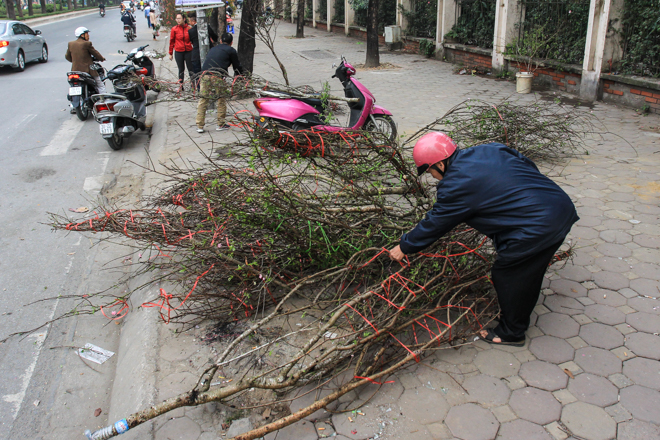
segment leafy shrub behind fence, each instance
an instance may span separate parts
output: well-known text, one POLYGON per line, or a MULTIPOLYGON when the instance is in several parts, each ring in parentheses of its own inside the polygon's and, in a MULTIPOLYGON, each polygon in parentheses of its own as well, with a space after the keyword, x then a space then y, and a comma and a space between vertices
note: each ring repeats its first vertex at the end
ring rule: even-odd
POLYGON ((400 4, 401 11, 408 23, 406 30, 406 34, 410 36, 435 39, 437 20, 437 0, 411 0, 411 9, 407 10, 400 4))
POLYGON ((660 77, 660 0, 624 0, 624 12, 622 20, 622 28, 621 43, 623 51, 622 68, 623 72, 629 74, 636 74, 646 76, 660 77))
POLYGON ((493 46, 495 19, 495 14, 496 0, 463 0, 459 1, 460 9, 460 15, 455 24, 446 36, 448 38, 455 39, 458 43, 486 48, 492 48, 493 46))
MULTIPOLYGON (((385 26, 394 25, 396 24, 396 0, 379 0, 378 21, 378 30, 382 35, 385 26)), ((351 6, 355 12, 354 24, 361 27, 367 27, 368 0, 349 0, 351 6)))
POLYGON ((327 21, 327 0, 319 0, 317 12, 318 12, 320 20, 327 21))
POLYGON ((539 29, 543 29, 547 42, 544 47, 539 50, 535 57, 542 59, 548 59, 570 64, 582 64, 584 56, 590 4, 588 0, 536 0, 528 1, 521 1, 521 17, 517 24, 518 32, 518 39, 514 46, 524 45, 528 35, 539 29))
POLYGON ((344 5, 344 1, 342 0, 331 0, 334 1, 334 14, 332 18, 332 22, 335 23, 344 23, 345 16, 344 5))

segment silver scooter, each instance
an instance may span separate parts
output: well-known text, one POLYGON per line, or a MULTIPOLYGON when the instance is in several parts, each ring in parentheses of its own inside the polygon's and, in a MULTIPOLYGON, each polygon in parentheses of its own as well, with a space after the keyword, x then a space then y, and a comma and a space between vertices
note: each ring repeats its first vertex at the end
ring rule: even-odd
POLYGON ((124 138, 130 137, 137 129, 146 130, 145 122, 147 114, 147 97, 145 88, 140 75, 147 75, 147 69, 131 65, 118 65, 108 72, 107 78, 111 80, 116 93, 108 94, 99 94, 91 96, 94 103, 93 111, 96 120, 100 125, 100 134, 108 143, 113 150, 120 150, 123 145, 124 138))

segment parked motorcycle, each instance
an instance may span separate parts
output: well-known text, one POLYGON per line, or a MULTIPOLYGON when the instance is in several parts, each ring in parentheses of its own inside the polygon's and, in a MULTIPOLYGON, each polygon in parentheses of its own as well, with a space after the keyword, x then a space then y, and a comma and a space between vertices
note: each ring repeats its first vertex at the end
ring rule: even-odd
MULTIPOLYGON (((67 73, 67 78, 70 86, 67 98, 71 103, 72 107, 75 111, 78 118, 83 122, 88 118, 89 112, 92 107, 91 97, 98 93, 96 81, 91 75, 85 72, 73 71, 67 73)), ((104 80, 105 70, 96 60, 89 68, 98 72, 100 78, 104 80)))
POLYGON ((131 62, 131 64, 121 64, 116 66, 108 72, 107 76, 112 82, 116 93, 108 94, 99 94, 92 97, 94 104, 94 113, 96 121, 100 124, 100 134, 108 143, 113 150, 121 150, 125 138, 130 137, 137 129, 146 130, 145 122, 147 114, 147 102, 146 89, 143 76, 154 76, 153 64, 143 50, 149 45, 134 49, 127 56, 125 62, 131 62))
POLYGON ((124 35, 128 42, 131 42, 136 39, 136 37, 133 29, 132 26, 124 24, 124 35))
POLYGON ((375 97, 366 87, 353 77, 357 70, 342 56, 342 60, 333 77, 337 77, 342 83, 346 98, 357 98, 356 102, 349 102, 350 114, 348 127, 329 125, 321 118, 327 104, 322 101, 321 96, 301 99, 279 91, 259 91, 260 97, 252 102, 259 113, 258 123, 265 128, 273 123, 277 125, 295 130, 311 129, 336 132, 343 131, 363 130, 383 133, 391 143, 396 138, 397 132, 396 126, 392 118, 392 113, 382 107, 375 104, 375 97))

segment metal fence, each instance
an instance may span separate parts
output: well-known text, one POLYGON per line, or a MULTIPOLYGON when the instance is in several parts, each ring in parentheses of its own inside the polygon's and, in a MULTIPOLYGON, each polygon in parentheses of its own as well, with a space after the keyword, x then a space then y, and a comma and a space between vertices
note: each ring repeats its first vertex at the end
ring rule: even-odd
POLYGON ((557 1, 521 0, 520 5, 521 12, 519 21, 516 25, 518 30, 518 39, 515 45, 529 46, 536 44, 541 44, 534 58, 548 59, 568 64, 582 64, 584 57, 590 2, 586 0, 561 0, 557 1), (538 34, 542 35, 539 42, 538 34), (537 41, 529 41, 533 38, 537 41))
POLYGON ((485 48, 493 48, 495 20, 496 0, 459 0, 458 3, 456 23, 446 37, 456 40, 458 43, 485 48))
POLYGON ((625 0, 622 22, 622 30, 620 38, 623 55, 620 67, 622 73, 656 77, 660 77, 660 0, 625 0))

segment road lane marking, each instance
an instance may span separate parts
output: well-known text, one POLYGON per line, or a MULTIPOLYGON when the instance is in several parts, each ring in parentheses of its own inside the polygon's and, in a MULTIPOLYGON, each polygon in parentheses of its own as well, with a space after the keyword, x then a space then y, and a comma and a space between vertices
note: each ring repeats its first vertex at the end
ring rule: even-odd
MULTIPOLYGON (((41 352, 49 330, 52 325, 52 321, 58 306, 60 297, 58 296, 55 301, 47 322, 50 322, 46 326, 44 331, 37 333, 33 333, 27 336, 27 338, 34 338, 36 351, 29 365, 19 379, 20 383, 20 388, 18 393, 13 394, 9 394, 2 396, 3 400, 13 406, 12 417, 12 422, 15 421, 18 414, 23 404, 24 399, 33 375, 41 352)), ((74 256, 71 256, 65 270, 65 274, 68 275, 73 265, 74 256)))
POLYGON ((76 118, 72 118, 64 122, 60 128, 55 134, 48 145, 41 151, 40 156, 52 156, 65 154, 72 143, 84 125, 84 123, 76 118))
POLYGON ((91 176, 86 178, 83 185, 83 190, 88 193, 93 192, 100 192, 105 184, 105 173, 110 157, 110 152, 108 151, 96 153, 102 156, 98 159, 102 162, 101 170, 101 174, 96 176, 91 176))

